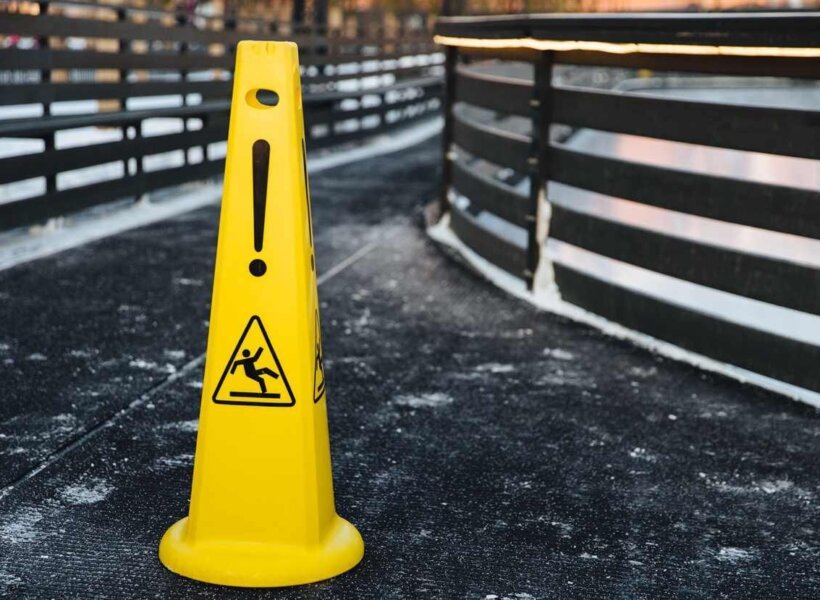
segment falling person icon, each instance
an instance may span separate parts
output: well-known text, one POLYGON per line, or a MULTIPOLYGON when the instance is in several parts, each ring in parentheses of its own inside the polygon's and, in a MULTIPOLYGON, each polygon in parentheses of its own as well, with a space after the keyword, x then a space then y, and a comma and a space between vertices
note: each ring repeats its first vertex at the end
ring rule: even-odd
POLYGON ((229 358, 224 364, 222 374, 213 392, 212 399, 214 403, 251 406, 286 407, 294 406, 296 401, 284 368, 259 317, 252 315, 229 358))
POLYGON ((277 380, 279 375, 271 369, 266 368, 256 369, 256 363, 261 356, 263 348, 259 348, 252 357, 248 349, 243 349, 242 354, 243 358, 235 360, 230 370, 230 374, 234 374, 236 370, 240 365, 243 367, 246 377, 256 382, 260 386, 262 394, 266 394, 267 390, 263 375, 267 375, 277 380))

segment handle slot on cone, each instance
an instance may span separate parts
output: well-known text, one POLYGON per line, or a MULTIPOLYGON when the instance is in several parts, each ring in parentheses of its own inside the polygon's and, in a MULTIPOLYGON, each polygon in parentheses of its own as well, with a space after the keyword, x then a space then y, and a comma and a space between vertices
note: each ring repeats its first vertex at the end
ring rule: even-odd
POLYGON ((280 98, 278 93, 270 89, 260 88, 251 90, 247 95, 246 99, 249 105, 259 109, 278 106, 280 98))

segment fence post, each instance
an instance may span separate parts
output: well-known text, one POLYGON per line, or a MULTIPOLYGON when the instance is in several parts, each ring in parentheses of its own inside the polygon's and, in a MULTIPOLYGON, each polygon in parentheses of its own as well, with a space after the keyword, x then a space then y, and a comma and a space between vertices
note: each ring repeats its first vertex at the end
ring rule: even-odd
POLYGON ((528 161, 530 169, 530 183, 528 212, 526 217, 527 225, 527 248, 526 265, 524 274, 528 289, 532 290, 540 256, 540 247, 538 236, 539 209, 546 194, 546 187, 549 175, 549 141, 552 110, 552 85, 553 51, 544 51, 539 53, 538 58, 534 64, 534 77, 533 94, 530 101, 532 125, 532 138, 528 161))
POLYGON ((444 124, 442 134, 442 176, 439 204, 440 215, 444 215, 449 209, 449 191, 452 179, 452 161, 455 157, 451 149, 453 134, 453 107, 455 100, 456 70, 458 61, 458 49, 454 46, 447 46, 445 52, 445 77, 443 99, 443 112, 444 124))
MULTIPOLYGON (((187 27, 189 23, 189 17, 184 8, 178 7, 175 17, 176 27, 183 29, 187 27)), ((188 106, 188 95, 185 90, 188 77, 188 69, 180 69, 179 74, 183 88, 182 99, 182 107, 188 106)), ((184 60, 184 55, 188 53, 189 48, 188 43, 180 40, 178 48, 178 53, 184 60)), ((189 165, 189 148, 183 148, 183 165, 189 165)), ((188 118, 184 117, 182 119, 184 132, 189 132, 188 118)))
MULTIPOLYGON (((126 158, 122 161, 123 171, 123 177, 133 176, 137 177, 142 174, 142 154, 138 151, 135 156, 126 158), (131 161, 134 161, 135 169, 133 175, 131 172, 131 161)), ((120 128, 123 142, 132 139, 139 139, 141 136, 141 122, 126 122, 120 128), (129 131, 133 132, 133 138, 129 136, 129 131)), ((132 50, 132 42, 121 38, 117 41, 117 53, 122 56, 128 53, 132 50)), ((118 7, 116 13, 117 23, 125 23, 128 19, 128 15, 125 7, 118 7)), ((124 84, 128 82, 129 69, 118 69, 118 81, 124 84)), ((127 110, 126 102, 127 98, 121 95, 117 100, 119 110, 123 111, 127 110)), ((136 184, 137 193, 134 196, 135 200, 140 200, 142 192, 140 179, 136 184)), ((150 41, 145 42, 150 44, 150 41)))
POLYGON ((328 27, 328 0, 314 0, 313 5, 313 11, 314 15, 313 22, 314 28, 318 29, 320 34, 326 34, 328 27))
MULTIPOLYGON (((233 11, 223 13, 223 31, 232 32, 236 32, 238 28, 238 14, 232 10, 233 11)), ((228 54, 235 55, 237 44, 232 41, 225 44, 225 53, 228 54)))
MULTIPOLYGON (((50 132, 42 136, 44 143, 44 152, 49 152, 55 149, 55 136, 54 132, 50 132)), ((46 190, 46 194, 51 194, 57 191, 56 178, 56 174, 50 174, 45 176, 46 190)), ((38 44, 41 50, 48 52, 50 47, 50 39, 48 35, 37 36, 38 44)), ((47 84, 52 81, 52 73, 50 69, 44 69, 40 71, 40 83, 47 84)), ((47 15, 49 10, 49 2, 38 2, 39 15, 47 15)), ((51 102, 43 102, 43 117, 48 118, 51 114, 51 102)))
POLYGON ((294 0, 291 15, 291 34, 301 33, 305 24, 305 0, 294 0))

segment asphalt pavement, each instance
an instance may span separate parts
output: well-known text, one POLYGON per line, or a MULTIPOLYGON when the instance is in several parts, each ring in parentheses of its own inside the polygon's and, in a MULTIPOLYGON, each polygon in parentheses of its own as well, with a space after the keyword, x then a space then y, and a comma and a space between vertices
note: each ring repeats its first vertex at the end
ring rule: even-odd
POLYGON ((513 299, 451 259, 424 236, 418 210, 437 194, 439 142, 436 138, 408 150, 328 170, 313 178, 312 191, 337 510, 360 528, 367 546, 364 560, 355 570, 324 583, 278 590, 236 590, 189 581, 166 571, 156 558, 157 544, 165 529, 187 511, 207 328, 218 210, 206 208, 0 272, 0 596, 12 598, 655 598, 817 598, 820 594, 820 429, 817 411, 771 393, 680 364, 513 299))

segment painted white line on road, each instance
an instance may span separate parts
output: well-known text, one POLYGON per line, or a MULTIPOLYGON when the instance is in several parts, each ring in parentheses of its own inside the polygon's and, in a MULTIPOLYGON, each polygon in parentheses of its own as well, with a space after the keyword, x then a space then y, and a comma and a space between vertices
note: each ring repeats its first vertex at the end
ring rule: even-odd
POLYGON ((364 246, 317 278, 317 285, 321 285, 362 258, 377 247, 379 241, 372 241, 364 246))

